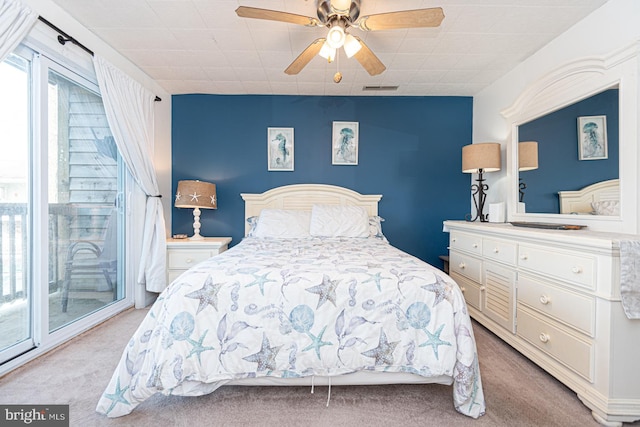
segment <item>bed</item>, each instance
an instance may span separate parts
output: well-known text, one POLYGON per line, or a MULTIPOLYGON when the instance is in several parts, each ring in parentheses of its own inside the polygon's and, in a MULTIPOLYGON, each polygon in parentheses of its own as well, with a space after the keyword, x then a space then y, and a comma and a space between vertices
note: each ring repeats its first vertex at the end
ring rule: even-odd
POLYGON ((358 384, 436 383, 451 386, 455 410, 475 419, 486 412, 474 335, 462 293, 456 283, 442 271, 390 245, 382 232, 378 208, 379 195, 363 195, 345 188, 318 184, 303 184, 280 187, 260 194, 241 194, 245 202, 246 237, 236 246, 197 265, 174 280, 158 298, 128 344, 95 410, 112 418, 125 415, 154 394, 193 396, 208 394, 225 385, 329 385, 341 385, 358 384))
POLYGON ((560 209, 560 214, 589 214, 615 216, 620 214, 619 208, 620 192, 619 179, 612 179, 594 183, 579 190, 571 191, 559 191, 560 209))

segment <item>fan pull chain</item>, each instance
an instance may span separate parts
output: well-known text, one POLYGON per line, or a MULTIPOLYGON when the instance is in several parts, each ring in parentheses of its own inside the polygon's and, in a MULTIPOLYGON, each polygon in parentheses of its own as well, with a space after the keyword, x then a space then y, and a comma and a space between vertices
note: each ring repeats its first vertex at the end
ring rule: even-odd
POLYGON ((336 55, 335 59, 337 71, 334 75, 333 80, 336 84, 341 82, 342 78, 342 75, 339 70, 339 51, 340 50, 336 49, 336 55))

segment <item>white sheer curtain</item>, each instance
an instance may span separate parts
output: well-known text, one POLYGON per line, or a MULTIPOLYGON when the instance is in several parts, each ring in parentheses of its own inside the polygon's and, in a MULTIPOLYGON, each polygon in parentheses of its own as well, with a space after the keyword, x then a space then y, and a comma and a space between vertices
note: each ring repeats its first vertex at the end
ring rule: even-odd
POLYGON ((139 266, 138 283, 145 284, 147 291, 160 292, 166 287, 166 242, 163 212, 155 170, 151 160, 153 153, 153 105, 155 96, 99 55, 94 55, 93 61, 109 125, 118 148, 131 174, 147 197, 142 234, 142 246, 139 266))
POLYGON ((30 9, 22 4, 20 0, 0 0, 0 61, 4 60, 16 47, 28 33, 37 19, 38 15, 30 9))

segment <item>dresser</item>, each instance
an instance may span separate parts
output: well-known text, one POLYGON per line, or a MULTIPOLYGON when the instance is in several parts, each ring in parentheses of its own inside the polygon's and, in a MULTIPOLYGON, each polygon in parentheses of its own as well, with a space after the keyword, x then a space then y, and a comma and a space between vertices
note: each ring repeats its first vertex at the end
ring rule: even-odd
POLYGON ((181 274, 196 264, 222 252, 226 251, 232 239, 229 237, 207 237, 200 240, 179 239, 167 238, 167 283, 170 283, 181 274))
POLYGON ((461 221, 444 221, 444 230, 450 233, 450 275, 462 289, 470 316, 574 391, 601 424, 614 426, 640 419, 640 320, 630 320, 625 316, 620 297, 620 263, 619 240, 636 237, 577 230, 547 230, 516 227, 508 224, 476 223, 461 221))

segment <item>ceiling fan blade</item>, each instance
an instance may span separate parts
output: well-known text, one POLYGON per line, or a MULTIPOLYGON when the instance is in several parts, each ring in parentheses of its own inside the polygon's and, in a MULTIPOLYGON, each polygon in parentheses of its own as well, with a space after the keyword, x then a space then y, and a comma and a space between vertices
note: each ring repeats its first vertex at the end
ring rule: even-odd
POLYGON ((361 48, 354 56, 356 59, 371 76, 374 76, 380 74, 386 70, 385 66, 380 60, 368 47, 359 37, 353 36, 361 44, 361 48))
POLYGON ((236 13, 239 17, 269 20, 284 22, 311 27, 320 26, 320 22, 315 18, 284 12, 266 9, 241 6, 236 9, 236 13))
POLYGON ((444 18, 444 14, 441 7, 432 8, 402 11, 377 14, 361 17, 356 24, 364 31, 372 31, 409 28, 430 27, 435 27, 439 26, 444 18))
POLYGON ((289 66, 285 71, 286 74, 291 75, 295 75, 299 73, 319 52, 323 45, 326 39, 324 38, 318 38, 309 45, 289 66))

